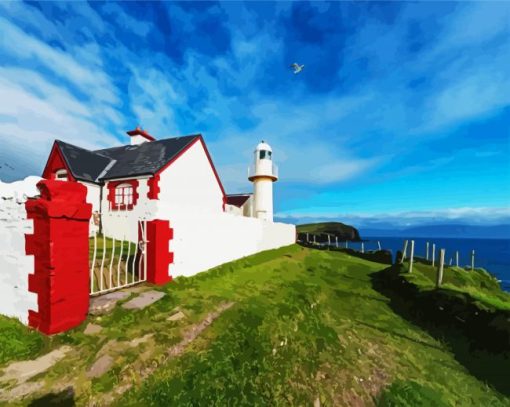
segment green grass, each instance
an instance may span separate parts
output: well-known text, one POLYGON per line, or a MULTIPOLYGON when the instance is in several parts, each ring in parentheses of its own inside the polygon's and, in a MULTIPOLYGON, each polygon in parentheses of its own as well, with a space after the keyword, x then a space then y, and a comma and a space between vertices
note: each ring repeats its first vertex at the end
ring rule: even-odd
MULTIPOLYGON (((97 242, 96 257, 96 261, 101 260, 104 252, 105 252, 105 259, 111 259, 111 255, 113 251, 114 243, 113 239, 108 237, 103 236, 98 234, 96 238, 97 242)), ((115 256, 117 259, 122 249, 123 257, 127 257, 128 251, 129 250, 131 256, 137 250, 137 244, 126 241, 115 240, 115 256)), ((94 246, 94 239, 92 236, 89 240, 89 258, 91 262, 93 258, 94 246)))
MULTIPOLYGON (((483 269, 480 268, 472 270, 459 267, 444 267, 443 282, 441 286, 441 290, 449 290, 453 292, 470 294, 482 307, 504 310, 510 310, 510 294, 501 290, 500 286, 496 278, 483 269)), ((402 275, 404 278, 418 286, 420 290, 430 290, 435 288, 436 284, 437 267, 418 262, 413 264, 413 273, 408 273, 404 272, 409 268, 408 262, 405 262, 402 275)))
POLYGON ((27 327, 15 318, 10 318, 0 315, 0 365, 13 359, 28 359, 38 356, 47 346, 47 338, 35 331, 27 327))
POLYGON ((177 279, 174 294, 183 300, 191 294, 195 301, 199 299, 207 303, 234 299, 236 305, 229 310, 194 343, 186 354, 165 364, 148 380, 121 399, 119 405, 310 405, 318 398, 327 405, 349 405, 361 403, 388 405, 510 405, 510 400, 469 374, 443 343, 398 315, 389 306, 389 300, 372 288, 370 275, 383 266, 340 253, 292 247, 251 257, 188 279, 177 279))
MULTIPOLYGON (((168 294, 152 306, 140 311, 128 311, 118 307, 109 315, 89 319, 104 328, 100 336, 90 337, 83 334, 85 324, 55 338, 45 344, 51 348, 67 343, 73 346, 72 354, 43 375, 46 382, 45 391, 31 397, 40 397, 51 391, 53 384, 73 383, 77 405, 90 405, 91 399, 118 387, 125 379, 134 384, 130 391, 113 403, 121 406, 180 405, 312 405, 317 398, 324 405, 381 405, 385 406, 456 405, 510 406, 510 394, 496 390, 488 383, 475 377, 458 358, 448 344, 397 313, 391 306, 391 300, 373 287, 373 274, 387 267, 339 252, 312 250, 295 245, 261 253, 227 264, 189 278, 180 277, 160 289, 168 294), (227 300, 236 304, 227 310, 192 343, 181 356, 159 363, 165 350, 181 340, 184 332, 227 300), (91 381, 84 378, 84 373, 96 359, 98 351, 111 340, 117 341, 116 363, 106 375, 91 381), (145 364, 158 366, 154 373, 143 382, 137 377, 142 358, 145 364), (153 334, 153 342, 130 348, 122 344, 149 333, 153 334), (186 313, 186 319, 170 323, 166 318, 177 305, 186 313)), ((21 360, 29 354, 21 352, 8 357, 21 360)))

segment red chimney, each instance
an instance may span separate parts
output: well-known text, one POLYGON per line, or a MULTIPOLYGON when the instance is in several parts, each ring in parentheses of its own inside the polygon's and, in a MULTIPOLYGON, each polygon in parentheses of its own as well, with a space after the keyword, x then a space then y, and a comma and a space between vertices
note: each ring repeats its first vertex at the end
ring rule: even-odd
POLYGON ((156 139, 144 130, 137 126, 135 130, 127 131, 127 133, 131 138, 131 144, 140 144, 146 142, 155 141, 156 139))

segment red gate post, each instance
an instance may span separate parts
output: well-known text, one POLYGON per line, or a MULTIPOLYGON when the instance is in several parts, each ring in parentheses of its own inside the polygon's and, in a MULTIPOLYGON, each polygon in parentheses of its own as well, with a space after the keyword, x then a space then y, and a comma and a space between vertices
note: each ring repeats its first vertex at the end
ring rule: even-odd
POLYGON ((82 323, 86 318, 89 307, 89 223, 93 205, 86 203, 87 188, 80 183, 49 180, 43 180, 36 184, 41 194, 40 198, 26 201, 27 218, 34 221, 34 233, 25 237, 27 255, 34 255, 34 274, 29 275, 29 291, 37 293, 38 311, 29 310, 29 325, 46 334, 53 334, 66 331, 82 323))
MULTIPOLYGON (((147 246, 146 250, 147 262, 147 282, 159 285, 163 285, 171 281, 172 277, 169 273, 169 265, 173 262, 174 256, 173 252, 170 252, 169 245, 170 240, 173 239, 173 229, 171 228, 168 220, 158 220, 147 221, 146 226, 147 246)), ((142 240, 141 235, 139 240, 142 240)))

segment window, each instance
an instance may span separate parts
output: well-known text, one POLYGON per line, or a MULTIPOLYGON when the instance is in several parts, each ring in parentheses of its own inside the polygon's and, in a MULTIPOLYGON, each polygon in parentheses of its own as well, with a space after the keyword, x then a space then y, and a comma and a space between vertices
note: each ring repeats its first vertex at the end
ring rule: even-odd
POLYGON ((259 154, 259 159, 271 159, 271 151, 263 150, 261 150, 259 154))
POLYGON ((65 169, 60 169, 55 172, 55 179, 58 180, 63 181, 67 181, 68 179, 67 170, 65 169))
POLYGON ((121 209, 124 207, 128 208, 133 206, 133 189, 132 185, 128 184, 119 184, 115 189, 115 205, 121 209))
POLYGON ((132 180, 114 181, 110 181, 107 183, 108 193, 107 198, 109 202, 109 209, 114 211, 119 210, 132 210, 136 206, 139 196, 137 189, 139 184, 138 180, 132 180))

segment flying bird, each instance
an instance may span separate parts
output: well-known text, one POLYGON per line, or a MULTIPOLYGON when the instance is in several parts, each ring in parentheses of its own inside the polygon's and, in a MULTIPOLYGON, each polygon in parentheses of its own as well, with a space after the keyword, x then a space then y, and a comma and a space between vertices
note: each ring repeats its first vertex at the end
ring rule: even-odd
POLYGON ((293 64, 289 66, 294 70, 293 73, 296 74, 300 73, 303 69, 304 68, 304 64, 302 65, 297 64, 299 63, 293 63, 293 64))

